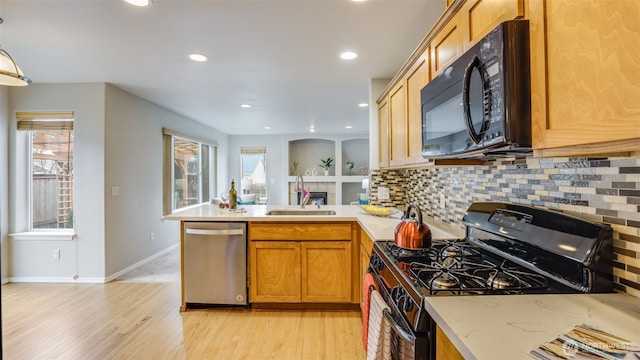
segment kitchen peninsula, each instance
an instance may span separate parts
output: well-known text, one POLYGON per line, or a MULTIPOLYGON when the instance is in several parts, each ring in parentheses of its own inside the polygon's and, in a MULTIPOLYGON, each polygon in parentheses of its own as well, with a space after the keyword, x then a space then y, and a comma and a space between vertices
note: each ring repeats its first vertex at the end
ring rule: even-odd
MULTIPOLYGON (((189 302, 185 298, 185 263, 190 262, 185 256, 185 224, 194 222, 205 223, 222 223, 243 222, 248 225, 247 235, 249 287, 249 301, 253 308, 275 306, 300 307, 357 308, 362 299, 362 280, 368 264, 373 241, 393 240, 395 227, 401 220, 402 212, 395 210, 391 216, 385 217, 371 216, 359 207, 352 205, 309 206, 302 210, 299 206, 277 205, 251 205, 234 212, 208 203, 164 216, 164 220, 180 220, 182 225, 181 251, 182 255, 182 310, 186 310, 189 302), (322 215, 328 211, 333 215, 322 215)), ((434 239, 457 238, 463 235, 453 229, 445 231, 443 226, 424 219, 430 226, 434 239)))
MULTIPOLYGON (((529 351, 561 334, 574 326, 584 323, 626 338, 636 343, 640 343, 640 300, 625 294, 577 294, 547 295, 513 295, 459 296, 431 296, 425 298, 425 307, 437 324, 436 337, 436 352, 440 359, 527 359, 529 351)), ((269 211, 286 209, 312 212, 319 209, 313 206, 303 210, 295 206, 247 206, 245 212, 237 213, 206 204, 166 216, 166 220, 226 222, 247 222, 250 228, 254 225, 277 225, 285 235, 300 225, 350 224, 351 233, 349 254, 352 284, 350 289, 352 296, 348 302, 354 306, 358 303, 362 272, 368 264, 368 257, 356 255, 360 247, 368 241, 393 240, 395 226, 400 222, 400 211, 387 218, 370 216, 357 206, 323 206, 322 210, 334 210, 336 215, 267 215, 269 211)), ((430 226, 434 239, 459 238, 465 235, 427 218, 425 222, 430 226)))

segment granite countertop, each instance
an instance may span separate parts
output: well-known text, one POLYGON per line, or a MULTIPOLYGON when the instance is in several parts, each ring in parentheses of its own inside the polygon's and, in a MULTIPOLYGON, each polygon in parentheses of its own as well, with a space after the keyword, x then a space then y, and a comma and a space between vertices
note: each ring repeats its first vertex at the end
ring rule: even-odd
POLYGON ((585 324, 631 341, 640 345, 640 299, 624 294, 580 294, 556 295, 547 294, 543 295, 496 295, 474 296, 442 296, 426 297, 426 306, 429 313, 465 359, 511 360, 520 359, 534 359, 527 353, 539 345, 555 338, 577 325, 585 324))
MULTIPOLYGON (((168 220, 195 221, 265 221, 294 222, 317 221, 357 221, 373 241, 393 240, 395 227, 401 221, 402 211, 397 211, 389 217, 382 217, 370 215, 356 205, 321 205, 322 210, 334 210, 337 215, 266 215, 267 211, 287 209, 301 209, 297 205, 250 205, 242 207, 243 212, 233 212, 227 209, 220 209, 217 205, 203 204, 164 216, 163 219, 168 220)), ((465 235, 462 231, 436 222, 431 219, 426 218, 422 220, 431 228, 433 239, 460 238, 465 235)), ((319 208, 312 206, 307 206, 304 210, 313 211, 319 208)))

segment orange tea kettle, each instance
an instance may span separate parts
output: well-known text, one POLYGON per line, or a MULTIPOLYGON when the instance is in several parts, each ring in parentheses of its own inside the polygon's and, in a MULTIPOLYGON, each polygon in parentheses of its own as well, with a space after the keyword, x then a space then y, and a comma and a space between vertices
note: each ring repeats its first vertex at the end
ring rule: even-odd
POLYGON ((402 220, 396 227, 394 233, 394 237, 395 245, 403 248, 412 249, 427 248, 431 246, 432 236, 431 231, 427 225, 422 222, 422 212, 416 204, 410 204, 403 215, 402 220), (416 210, 412 213, 410 210, 416 210), (417 214, 417 220, 414 218, 417 214))

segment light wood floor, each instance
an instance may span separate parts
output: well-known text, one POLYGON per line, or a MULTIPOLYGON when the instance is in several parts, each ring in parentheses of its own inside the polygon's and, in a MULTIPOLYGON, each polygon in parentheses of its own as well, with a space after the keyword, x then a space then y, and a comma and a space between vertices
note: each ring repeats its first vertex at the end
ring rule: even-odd
POLYGON ((361 317, 356 311, 282 311, 199 309, 180 313, 180 283, 140 283, 115 281, 108 284, 8 284, 2 286, 3 337, 4 359, 182 359, 330 359, 361 360, 367 358, 361 342, 361 317))

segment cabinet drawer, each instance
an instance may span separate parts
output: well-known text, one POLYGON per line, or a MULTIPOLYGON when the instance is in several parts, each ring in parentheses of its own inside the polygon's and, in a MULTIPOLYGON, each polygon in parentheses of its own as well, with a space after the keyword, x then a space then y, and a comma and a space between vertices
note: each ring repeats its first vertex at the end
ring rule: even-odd
POLYGON ((321 240, 325 241, 330 240, 350 241, 352 236, 352 225, 349 223, 306 223, 294 224, 290 223, 250 223, 249 228, 249 240, 272 240, 276 241, 289 240, 321 240))

